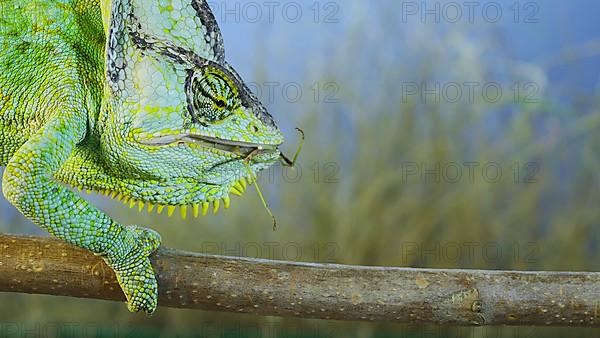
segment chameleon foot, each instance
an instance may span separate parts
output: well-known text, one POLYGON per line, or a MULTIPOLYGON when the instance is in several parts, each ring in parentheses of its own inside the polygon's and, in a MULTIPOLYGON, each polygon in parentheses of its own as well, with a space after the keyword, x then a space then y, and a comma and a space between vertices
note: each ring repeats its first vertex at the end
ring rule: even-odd
POLYGON ((132 232, 136 235, 139 240, 139 242, 148 256, 158 249, 160 245, 161 241, 161 236, 155 231, 149 228, 141 227, 135 225, 127 226, 127 230, 132 232))
POLYGON ((116 258, 106 257, 107 262, 114 270, 118 281, 126 297, 129 311, 134 312, 144 311, 148 314, 152 314, 156 310, 158 295, 158 287, 154 271, 148 257, 153 252, 160 246, 160 235, 154 231, 150 229, 134 226, 128 226, 124 231, 127 245, 132 244, 127 253, 123 256, 116 258))

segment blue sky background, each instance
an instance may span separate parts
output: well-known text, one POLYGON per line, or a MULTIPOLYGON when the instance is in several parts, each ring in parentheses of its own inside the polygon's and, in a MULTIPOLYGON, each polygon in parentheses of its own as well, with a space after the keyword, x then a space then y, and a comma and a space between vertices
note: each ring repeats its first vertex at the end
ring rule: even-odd
MULTIPOLYGON (((386 96, 399 94, 402 81, 423 81, 418 71, 420 62, 428 60, 446 67, 446 72, 438 70, 434 77, 454 81, 477 81, 480 75, 452 74, 453 60, 458 53, 474 53, 473 60, 485 65, 488 81, 523 81, 522 75, 539 84, 543 93, 568 105, 582 96, 597 94, 600 77, 600 39, 597 15, 600 11, 600 2, 580 0, 570 1, 550 0, 533 2, 534 6, 528 1, 481 1, 475 9, 472 24, 468 18, 468 7, 459 1, 463 17, 455 23, 445 19, 443 9, 450 1, 334 1, 277 1, 271 21, 267 2, 236 2, 238 7, 231 2, 213 1, 212 5, 223 32, 229 60, 248 81, 271 81, 299 83, 306 92, 312 83, 330 75, 352 77, 360 83, 347 82, 339 83, 342 91, 353 85, 366 87, 357 91, 368 97, 375 91, 386 92, 386 96), (411 15, 406 12, 413 3, 420 7, 423 2, 429 10, 439 5, 441 15, 438 23, 430 13, 422 21, 421 12, 411 15), (516 63, 526 66, 535 74, 509 74, 505 68, 508 63, 516 63), (498 6, 503 11, 497 23, 489 22, 498 6), (450 35, 458 42, 444 51, 444 45, 450 35), (294 22, 296 7, 303 10, 298 22, 294 22), (515 2, 521 10, 515 24, 515 2), (315 23, 315 3, 321 9, 315 23), (485 17, 483 7, 493 5, 485 17), (381 71, 389 77, 383 85, 381 71), (390 72, 389 67, 399 68, 401 72, 390 72), (328 23, 328 18, 336 22, 328 23), (392 88, 395 81, 398 87, 392 88)), ((292 117, 304 113, 276 94, 273 102, 267 102, 276 118, 285 112, 293 112, 292 117)), ((336 110, 344 112, 352 109, 342 100, 336 110)), ((290 114, 281 119, 285 128, 290 114)))

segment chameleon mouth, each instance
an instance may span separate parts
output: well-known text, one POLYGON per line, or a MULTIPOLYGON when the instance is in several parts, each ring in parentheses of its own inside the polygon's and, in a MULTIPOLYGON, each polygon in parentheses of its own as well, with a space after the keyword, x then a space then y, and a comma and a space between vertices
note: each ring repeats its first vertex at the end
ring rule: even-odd
POLYGON ((192 144, 207 148, 212 148, 235 154, 244 156, 244 157, 266 153, 270 153, 278 151, 278 145, 269 145, 227 140, 212 137, 189 134, 183 134, 179 135, 168 135, 155 137, 148 139, 140 140, 141 144, 156 146, 161 146, 170 145, 175 143, 192 144))

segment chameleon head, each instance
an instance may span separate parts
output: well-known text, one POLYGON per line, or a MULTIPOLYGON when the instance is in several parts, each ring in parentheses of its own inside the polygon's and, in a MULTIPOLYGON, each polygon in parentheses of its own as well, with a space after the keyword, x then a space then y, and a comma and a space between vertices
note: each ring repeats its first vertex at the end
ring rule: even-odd
POLYGON ((102 130, 100 143, 111 172, 119 174, 125 183, 117 190, 136 190, 122 193, 136 200, 164 205, 195 205, 224 200, 227 207, 230 192, 238 192, 254 174, 278 161, 280 154, 278 147, 283 141, 283 136, 266 110, 235 71, 224 59, 224 51, 221 36, 215 21, 205 1, 195 0, 170 0, 148 6, 140 2, 123 0, 112 3, 109 25, 107 25, 106 70, 107 74, 102 111, 98 125, 102 130), (127 189, 126 184, 136 184, 135 189, 127 189))

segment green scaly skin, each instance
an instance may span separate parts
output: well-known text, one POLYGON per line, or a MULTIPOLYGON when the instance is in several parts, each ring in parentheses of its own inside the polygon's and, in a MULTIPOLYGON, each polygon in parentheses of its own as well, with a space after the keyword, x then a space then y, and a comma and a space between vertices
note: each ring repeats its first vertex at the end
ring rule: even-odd
POLYGON ((132 311, 154 312, 157 305, 157 283, 148 256, 160 246, 160 236, 150 229, 120 224, 70 190, 67 185, 112 195, 134 206, 172 213, 178 205, 184 218, 190 208, 195 217, 211 208, 216 212, 221 204, 228 208, 230 193, 241 194, 251 176, 244 164, 248 161, 253 175, 278 161, 283 138, 271 117, 225 59, 222 38, 214 18, 204 0, 1 0, 0 5, 0 166, 6 166, 2 182, 3 195, 27 217, 57 237, 102 256, 114 270, 132 311))

